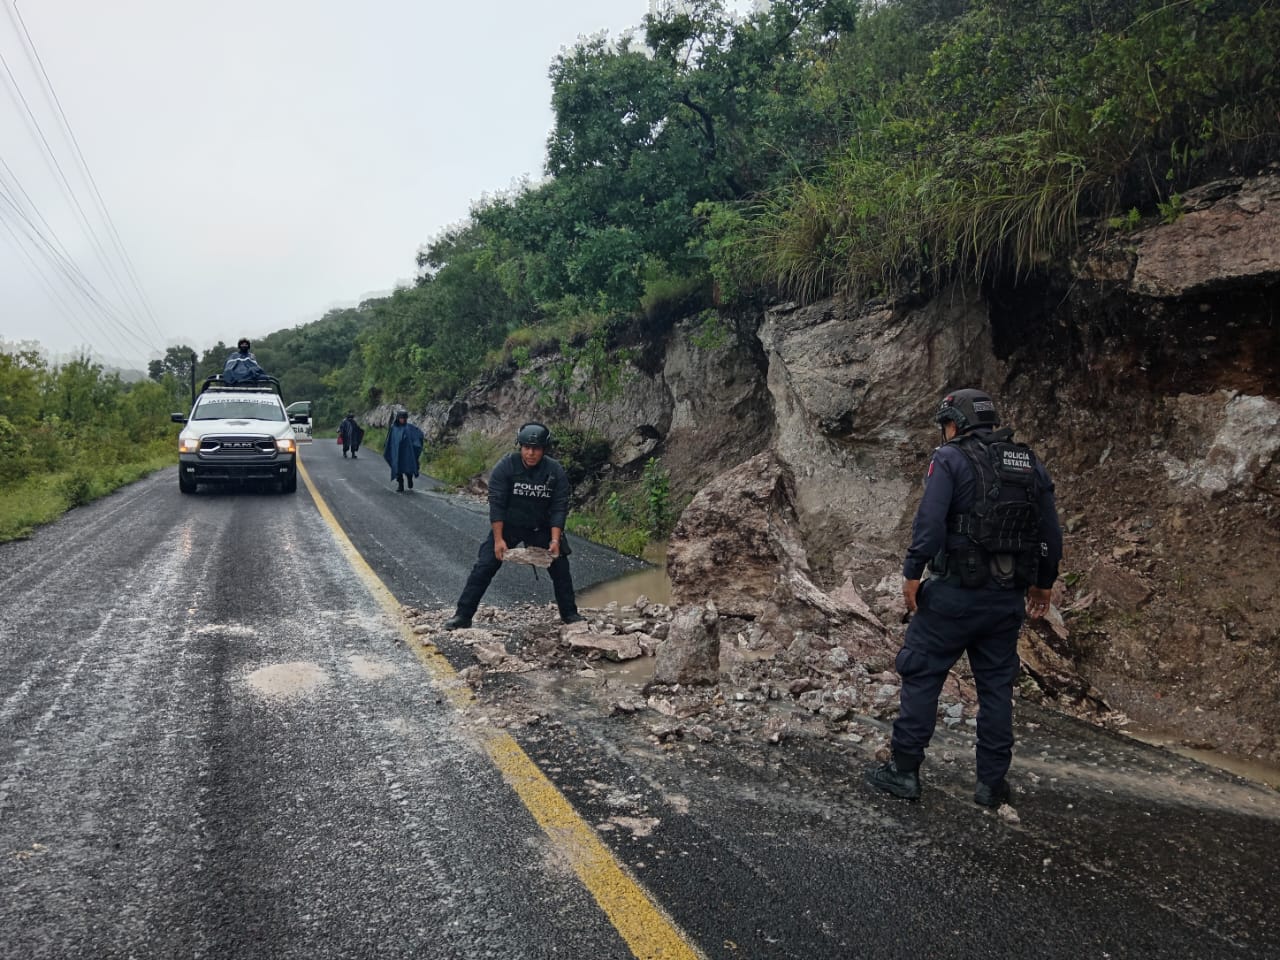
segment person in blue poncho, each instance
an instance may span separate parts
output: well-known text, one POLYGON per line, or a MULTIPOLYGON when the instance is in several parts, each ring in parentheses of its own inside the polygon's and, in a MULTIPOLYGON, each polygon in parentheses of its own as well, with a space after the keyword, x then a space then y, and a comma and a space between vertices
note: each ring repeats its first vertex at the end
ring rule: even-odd
POLYGON ((229 355, 224 367, 222 378, 224 382, 231 384, 248 382, 260 380, 266 377, 265 372, 251 352, 251 342, 246 338, 241 338, 238 344, 237 351, 229 355))
POLYGON ((410 490, 412 490, 414 477, 419 476, 419 461, 424 445, 424 435, 418 427, 408 422, 408 411, 400 410, 389 427, 383 455, 391 470, 391 478, 397 482, 397 492, 404 492, 406 479, 410 490))

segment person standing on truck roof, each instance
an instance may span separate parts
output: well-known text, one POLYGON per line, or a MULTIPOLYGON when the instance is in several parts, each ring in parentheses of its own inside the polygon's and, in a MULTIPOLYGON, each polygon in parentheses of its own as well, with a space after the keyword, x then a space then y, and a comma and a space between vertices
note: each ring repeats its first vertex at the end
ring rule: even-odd
POLYGON ((224 382, 232 384, 255 381, 265 378, 266 374, 251 352, 251 342, 246 338, 241 338, 238 343, 237 351, 230 354, 224 366, 222 378, 224 382))

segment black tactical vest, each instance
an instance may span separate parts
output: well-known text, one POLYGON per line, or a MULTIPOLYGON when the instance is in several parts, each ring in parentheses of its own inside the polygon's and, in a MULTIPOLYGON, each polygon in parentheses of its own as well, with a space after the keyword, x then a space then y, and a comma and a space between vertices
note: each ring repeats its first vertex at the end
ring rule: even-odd
POLYGON ((1035 583, 1039 559, 1043 550, 1040 534, 1040 486, 1035 455, 1027 445, 1012 441, 1012 430, 1004 429, 981 438, 973 433, 951 440, 964 454, 973 467, 976 480, 974 502, 968 511, 948 516, 948 533, 964 535, 970 544, 967 548, 949 548, 943 563, 945 576, 956 578, 966 587, 981 587, 992 581, 999 587, 1024 588, 1035 583))

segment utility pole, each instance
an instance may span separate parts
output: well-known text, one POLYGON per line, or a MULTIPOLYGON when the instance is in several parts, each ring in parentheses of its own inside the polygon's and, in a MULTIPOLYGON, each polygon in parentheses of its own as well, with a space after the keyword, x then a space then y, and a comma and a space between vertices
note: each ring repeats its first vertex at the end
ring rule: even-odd
POLYGON ((194 351, 191 355, 190 376, 191 402, 194 405, 196 395, 195 390, 195 381, 197 357, 194 351))

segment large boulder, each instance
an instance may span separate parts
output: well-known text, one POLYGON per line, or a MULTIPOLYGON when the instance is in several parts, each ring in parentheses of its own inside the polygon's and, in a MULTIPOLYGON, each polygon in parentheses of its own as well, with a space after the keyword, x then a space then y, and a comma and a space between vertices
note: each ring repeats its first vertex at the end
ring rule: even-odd
POLYGON ((782 572, 792 569, 808 570, 794 509, 794 482, 789 470, 773 452, 761 453, 725 473, 702 489, 685 509, 671 535, 666 561, 673 607, 714 599, 721 615, 751 619, 760 618, 782 572))
POLYGON ((719 617, 714 603, 693 604, 677 609, 671 622, 667 638, 657 647, 653 682, 658 684, 713 685, 718 681, 720 648, 719 617))
POLYGON ((999 384, 1006 368, 995 357, 986 305, 972 292, 958 288, 928 303, 860 304, 831 299, 802 309, 790 304, 768 312, 759 334, 768 358, 768 387, 774 399, 776 450, 793 471, 797 515, 811 556, 819 557, 833 580, 850 571, 863 586, 877 581, 897 565, 934 437, 931 419, 937 401, 948 388, 999 384))
POLYGON ((1216 497, 1229 491, 1261 484, 1280 452, 1280 402, 1261 396, 1243 396, 1227 390, 1211 395, 1180 395, 1165 401, 1168 418, 1175 429, 1170 449, 1161 458, 1168 478, 1175 486, 1216 497))
POLYGON ((670 539, 667 561, 673 604, 688 605, 713 601, 722 616, 755 621, 766 646, 791 652, 790 659, 803 660, 837 646, 845 648, 852 660, 881 662, 893 645, 889 633, 848 581, 832 594, 821 589, 812 578, 795 511, 795 487, 790 469, 775 453, 765 451, 726 473, 701 490, 683 513, 670 539))

